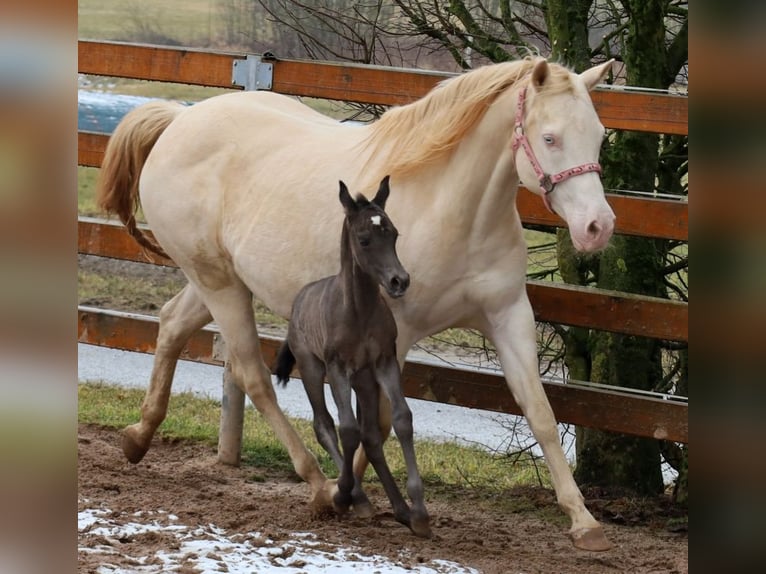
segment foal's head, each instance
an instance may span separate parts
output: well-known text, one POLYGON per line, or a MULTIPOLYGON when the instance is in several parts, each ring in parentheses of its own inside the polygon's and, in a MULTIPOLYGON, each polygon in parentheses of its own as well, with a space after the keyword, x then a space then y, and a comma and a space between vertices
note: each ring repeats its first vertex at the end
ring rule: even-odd
POLYGON ((381 181, 378 191, 373 200, 369 201, 361 194, 354 200, 349 193, 347 186, 341 180, 339 197, 346 214, 344 225, 347 235, 350 254, 356 265, 381 285, 393 299, 402 296, 408 288, 410 281, 409 275, 402 266, 398 258, 395 247, 398 232, 384 210, 389 193, 389 175, 381 181))

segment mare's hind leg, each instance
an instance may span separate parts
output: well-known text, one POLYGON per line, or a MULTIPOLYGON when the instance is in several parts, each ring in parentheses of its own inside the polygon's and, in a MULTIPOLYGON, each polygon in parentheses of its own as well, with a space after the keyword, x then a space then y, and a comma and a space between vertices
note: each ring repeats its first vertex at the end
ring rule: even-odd
POLYGON ((220 328, 226 344, 233 379, 246 394, 271 427, 280 441, 286 448, 298 475, 309 484, 311 491, 311 505, 316 512, 330 511, 334 484, 324 476, 314 456, 306 447, 277 404, 271 380, 271 374, 262 357, 252 306, 252 296, 246 286, 235 276, 228 275, 225 282, 219 282, 216 289, 199 288, 204 301, 220 328))
POLYGON ((180 292, 162 307, 159 317, 159 329, 151 378, 141 409, 141 421, 127 427, 123 430, 122 445, 123 452, 130 462, 139 463, 149 449, 153 435, 166 416, 173 377, 177 361, 184 346, 192 334, 212 320, 210 313, 192 284, 187 284, 180 292))
MULTIPOLYGON (((325 364, 310 352, 294 348, 291 344, 302 377, 304 388, 311 404, 314 418, 313 426, 316 437, 321 446, 329 453, 336 465, 340 473, 343 469, 344 459, 339 448, 336 429, 333 419, 327 408, 324 389, 325 364)), ((372 516, 374 512, 372 505, 362 488, 361 482, 355 478, 351 494, 351 502, 355 514, 363 518, 372 516)))
POLYGON ((392 358, 377 369, 376 374, 380 385, 390 400, 393 417, 392 422, 395 433, 400 442, 407 469, 407 491, 412 503, 410 527, 417 536, 431 537, 430 519, 425 506, 423 483, 418 469, 414 446, 412 415, 403 393, 400 380, 401 374, 399 364, 392 358))

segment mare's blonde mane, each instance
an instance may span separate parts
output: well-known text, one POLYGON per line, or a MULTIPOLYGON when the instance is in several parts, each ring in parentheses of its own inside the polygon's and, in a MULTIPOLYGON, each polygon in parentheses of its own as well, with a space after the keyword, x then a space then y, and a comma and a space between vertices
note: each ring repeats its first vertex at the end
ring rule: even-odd
MULTIPOLYGON (((423 98, 410 104, 389 109, 379 120, 371 125, 371 132, 364 144, 370 154, 367 167, 374 162, 382 172, 395 176, 410 174, 450 152, 474 125, 479 122, 489 107, 499 95, 530 73, 539 58, 528 57, 524 60, 488 65, 441 82, 423 98)), ((544 91, 549 94, 558 93, 572 89, 568 70, 560 65, 549 63, 550 76, 544 91)), ((377 179, 377 174, 368 174, 377 179)))

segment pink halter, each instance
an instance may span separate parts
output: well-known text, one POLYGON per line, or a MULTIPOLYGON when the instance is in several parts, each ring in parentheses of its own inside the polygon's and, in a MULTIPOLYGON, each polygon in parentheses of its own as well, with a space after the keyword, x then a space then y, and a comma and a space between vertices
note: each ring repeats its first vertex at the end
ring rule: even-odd
POLYGON ((548 196, 554 189, 556 184, 571 177, 590 172, 602 173, 600 163, 589 163, 567 169, 559 173, 552 175, 546 174, 541 167, 524 132, 523 117, 525 99, 527 87, 520 91, 512 141, 512 149, 514 157, 520 145, 523 148, 538 178, 540 185, 544 191, 542 198, 547 209, 553 213, 548 196))

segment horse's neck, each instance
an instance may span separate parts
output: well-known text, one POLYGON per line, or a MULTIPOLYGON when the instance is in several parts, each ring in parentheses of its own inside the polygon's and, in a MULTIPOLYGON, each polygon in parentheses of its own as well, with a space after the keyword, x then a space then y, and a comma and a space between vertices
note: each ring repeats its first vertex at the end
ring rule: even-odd
POLYGON ((343 293, 344 308, 342 312, 354 315, 355 317, 360 318, 371 311, 378 299, 379 292, 377 282, 356 263, 351 250, 350 237, 346 226, 344 223, 341 240, 341 269, 339 273, 339 285, 343 293))

